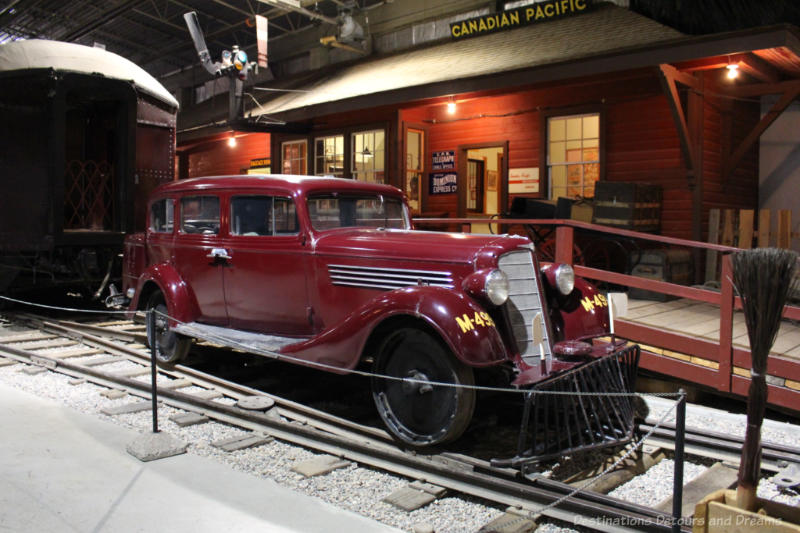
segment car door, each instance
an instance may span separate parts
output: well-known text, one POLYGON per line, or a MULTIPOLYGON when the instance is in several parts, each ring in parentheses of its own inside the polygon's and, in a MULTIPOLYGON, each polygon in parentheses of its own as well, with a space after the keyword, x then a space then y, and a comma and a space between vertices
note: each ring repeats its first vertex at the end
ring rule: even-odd
POLYGON ((254 193, 232 195, 230 201, 230 231, 227 241, 232 257, 224 273, 227 309, 232 328, 279 335, 299 336, 311 334, 311 327, 308 306, 306 275, 309 263, 309 250, 299 224, 294 201, 290 196, 254 193))
POLYGON ((195 299, 200 313, 198 321, 214 325, 227 326, 228 320, 225 302, 223 272, 227 266, 228 252, 221 241, 222 216, 221 199, 218 195, 190 193, 181 197, 179 203, 179 221, 178 232, 175 238, 174 253, 175 266, 195 299))

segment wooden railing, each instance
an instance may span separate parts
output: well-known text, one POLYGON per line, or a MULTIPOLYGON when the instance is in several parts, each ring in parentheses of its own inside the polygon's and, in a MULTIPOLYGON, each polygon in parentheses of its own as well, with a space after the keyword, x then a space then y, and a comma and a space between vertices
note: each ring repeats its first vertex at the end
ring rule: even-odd
MULTIPOLYGON (((459 224, 465 233, 470 233, 472 224, 492 224, 549 226, 555 229, 556 242, 555 261, 572 264, 576 231, 598 233, 652 243, 654 247, 670 246, 722 253, 722 270, 719 292, 696 287, 692 287, 579 265, 573 265, 576 274, 592 280, 646 290, 716 305, 720 312, 719 342, 652 327, 620 318, 615 323, 617 336, 642 344, 641 367, 717 390, 745 397, 749 386, 750 351, 733 345, 733 318, 735 310, 743 308, 741 299, 734 294, 730 254, 740 249, 734 247, 655 235, 562 219, 471 219, 438 218, 434 219, 414 219, 416 225, 459 224)), ((800 360, 772 353, 768 362, 769 404, 800 412, 800 360)), ((800 307, 786 306, 783 313, 783 318, 800 321, 800 307)))

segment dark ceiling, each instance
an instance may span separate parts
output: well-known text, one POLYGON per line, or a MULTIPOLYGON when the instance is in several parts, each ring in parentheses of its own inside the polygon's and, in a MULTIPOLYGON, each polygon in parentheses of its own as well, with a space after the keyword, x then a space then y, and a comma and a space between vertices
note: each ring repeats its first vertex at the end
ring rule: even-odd
MULTIPOLYGON (((255 55, 255 14, 268 17, 270 42, 313 25, 329 24, 308 15, 275 7, 256 0, 4 0, 0 4, 0 43, 22 38, 38 38, 80 43, 91 46, 96 43, 103 45, 109 50, 129 59, 157 77, 199 62, 183 18, 183 13, 196 11, 213 57, 219 50, 236 45, 246 50, 253 60, 255 55)), ((341 0, 300 0, 300 4, 308 11, 335 18, 340 10, 350 7, 363 9, 378 4, 380 0, 345 1, 341 0)))

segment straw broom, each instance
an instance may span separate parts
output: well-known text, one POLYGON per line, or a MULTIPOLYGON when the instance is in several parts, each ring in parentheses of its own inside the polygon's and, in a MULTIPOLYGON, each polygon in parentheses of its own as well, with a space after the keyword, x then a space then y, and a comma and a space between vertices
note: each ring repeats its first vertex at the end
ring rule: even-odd
POLYGON ((766 370, 768 354, 773 344, 780 325, 781 316, 793 278, 798 256, 796 252, 772 248, 764 248, 737 252, 732 255, 733 278, 734 284, 742 300, 746 325, 751 348, 751 384, 749 389, 746 432, 738 475, 737 506, 748 511, 756 511, 756 493, 760 474, 761 452, 761 429, 767 402, 766 370))

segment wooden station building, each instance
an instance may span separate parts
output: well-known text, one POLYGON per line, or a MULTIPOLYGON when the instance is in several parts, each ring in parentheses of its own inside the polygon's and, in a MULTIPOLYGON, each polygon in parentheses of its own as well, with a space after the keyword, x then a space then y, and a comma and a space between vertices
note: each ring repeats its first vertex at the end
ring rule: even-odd
POLYGON ((758 208, 760 136, 800 94, 800 29, 783 25, 701 36, 688 36, 627 9, 608 3, 565 0, 531 5, 450 24, 450 38, 388 56, 367 57, 309 72, 271 85, 285 92, 256 93, 261 103, 248 111, 265 134, 195 128, 185 122, 178 144, 180 177, 238 172, 249 169, 251 159, 275 173, 328 175, 393 184, 406 192, 415 213, 467 217, 507 212, 515 195, 554 200, 559 197, 593 196, 597 181, 649 183, 661 187, 661 234, 704 241, 709 208, 758 208), (236 135, 238 147, 233 151, 220 141, 236 135))

